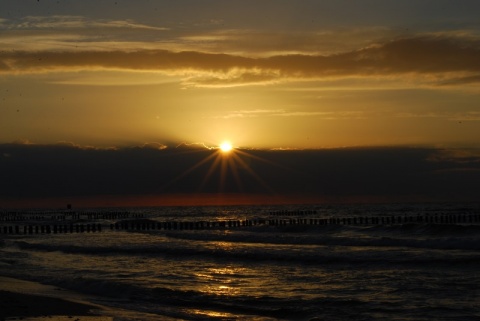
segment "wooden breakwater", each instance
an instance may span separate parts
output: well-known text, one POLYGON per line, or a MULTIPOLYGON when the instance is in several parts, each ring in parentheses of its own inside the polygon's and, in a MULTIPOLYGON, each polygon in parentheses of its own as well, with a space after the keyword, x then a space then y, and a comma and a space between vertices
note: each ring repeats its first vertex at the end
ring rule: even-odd
MULTIPOLYGON (((422 224, 463 224, 480 225, 480 213, 468 213, 466 214, 442 214, 374 216, 332 217, 325 218, 305 217, 272 217, 257 219, 231 220, 193 221, 159 221, 137 217, 118 221, 114 223, 80 223, 72 221, 67 222, 62 219, 53 222, 35 221, 16 221, 17 224, 11 224, 15 221, 3 221, 4 225, 0 225, 0 234, 57 234, 80 233, 94 233, 108 230, 113 231, 186 230, 229 229, 234 229, 255 226, 271 226, 275 227, 296 226, 354 225, 372 226, 377 225, 422 224)), ((91 220, 104 219, 111 216, 100 215, 98 216, 91 216, 91 220)))
POLYGON ((118 219, 139 218, 143 217, 143 214, 133 213, 126 211, 103 211, 99 212, 83 211, 74 211, 52 210, 50 211, 6 211, 0 212, 0 222, 14 222, 45 221, 72 221, 74 220, 79 221, 84 220, 88 221, 95 220, 109 220, 118 219))
POLYGON ((0 234, 53 234, 68 233, 101 232, 103 228, 101 224, 52 224, 54 225, 39 224, 31 225, 6 225, 0 226, 0 234))

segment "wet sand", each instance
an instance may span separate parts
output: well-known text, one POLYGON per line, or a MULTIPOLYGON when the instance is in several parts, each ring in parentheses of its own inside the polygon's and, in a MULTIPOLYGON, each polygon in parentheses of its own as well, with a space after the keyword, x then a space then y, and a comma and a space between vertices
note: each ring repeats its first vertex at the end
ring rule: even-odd
POLYGON ((168 316, 138 312, 119 308, 115 308, 92 302, 103 298, 93 297, 54 286, 23 280, 8 277, 0 276, 0 321, 20 320, 25 321, 100 321, 127 320, 177 320, 168 316))
MULTIPOLYGON (((0 320, 5 320, 14 318, 23 318, 24 321, 26 317, 49 317, 49 320, 52 320, 51 316, 63 316, 70 320, 88 320, 79 316, 95 316, 94 310, 99 308, 87 304, 74 302, 58 298, 12 292, 4 291, 0 291, 0 320)), ((101 320, 109 320, 109 317, 102 317, 101 320)), ((93 318, 88 318, 90 320, 93 318)), ((97 318, 92 319, 97 320, 97 318)))
POLYGON ((90 321, 103 321, 112 320, 113 317, 103 316, 98 313, 103 310, 101 306, 89 304, 84 302, 73 293, 54 287, 33 282, 4 277, 0 277, 0 321, 5 320, 42 320, 59 321, 63 320, 90 321))

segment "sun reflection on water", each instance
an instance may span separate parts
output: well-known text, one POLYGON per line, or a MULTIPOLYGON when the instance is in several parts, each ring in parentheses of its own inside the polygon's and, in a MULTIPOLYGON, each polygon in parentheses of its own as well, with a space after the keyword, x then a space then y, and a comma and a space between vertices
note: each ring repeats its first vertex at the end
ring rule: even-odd
POLYGON ((225 319, 234 320, 238 319, 236 315, 225 312, 214 311, 208 310, 201 310, 195 309, 197 310, 192 310, 191 312, 200 318, 204 319, 209 318, 218 318, 225 319))
POLYGON ((195 274, 197 280, 200 287, 198 291, 212 295, 227 296, 235 296, 239 294, 241 285, 238 280, 239 275, 244 274, 244 268, 233 267, 229 266, 218 268, 220 267, 211 267, 204 270, 195 274))

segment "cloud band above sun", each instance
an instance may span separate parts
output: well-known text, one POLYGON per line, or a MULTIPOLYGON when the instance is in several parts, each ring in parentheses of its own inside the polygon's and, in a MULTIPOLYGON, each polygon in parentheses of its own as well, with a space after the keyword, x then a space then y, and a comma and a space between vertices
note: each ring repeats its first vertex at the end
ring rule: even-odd
POLYGON ((409 78, 415 76, 423 77, 423 82, 437 85, 474 84, 480 82, 480 39, 422 36, 424 37, 403 38, 343 53, 328 55, 278 55, 259 58, 227 54, 190 51, 178 52, 163 50, 153 50, 67 51, 48 50, 38 51, 0 51, 0 74, 16 74, 77 71, 82 70, 150 71, 182 76, 188 84, 200 86, 229 86, 247 84, 266 84, 274 82, 353 77, 394 77, 409 78))

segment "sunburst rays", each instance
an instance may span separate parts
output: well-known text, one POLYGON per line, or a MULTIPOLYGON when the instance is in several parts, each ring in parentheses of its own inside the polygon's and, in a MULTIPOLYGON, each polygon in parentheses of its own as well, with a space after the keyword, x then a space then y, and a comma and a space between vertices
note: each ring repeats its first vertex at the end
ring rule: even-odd
POLYGON ((253 154, 247 149, 234 148, 230 143, 226 142, 215 148, 209 148, 186 151, 186 155, 201 152, 206 153, 206 156, 202 158, 171 180, 164 188, 168 190, 170 186, 181 184, 196 184, 196 193, 209 193, 211 192, 222 193, 239 192, 237 193, 251 192, 252 186, 254 186, 254 191, 271 194, 275 194, 274 190, 262 177, 259 172, 255 170, 255 165, 262 163, 270 166, 283 167, 275 163, 266 159, 253 154), (189 176, 194 176, 199 174, 201 178, 197 180, 193 179, 189 181, 189 176))

